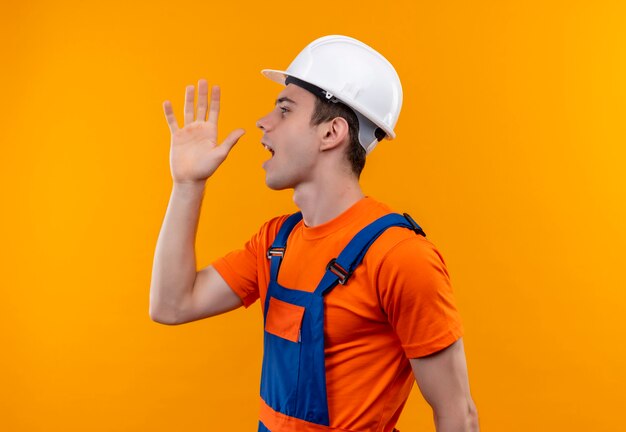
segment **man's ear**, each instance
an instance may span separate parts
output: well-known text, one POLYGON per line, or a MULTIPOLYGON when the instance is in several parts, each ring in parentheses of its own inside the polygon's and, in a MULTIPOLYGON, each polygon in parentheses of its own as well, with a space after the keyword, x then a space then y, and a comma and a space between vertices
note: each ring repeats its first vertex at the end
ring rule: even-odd
POLYGON ((320 151, 326 151, 338 147, 343 141, 348 139, 349 135, 349 126, 346 120, 342 117, 335 117, 333 119, 323 123, 320 128, 321 140, 320 151))

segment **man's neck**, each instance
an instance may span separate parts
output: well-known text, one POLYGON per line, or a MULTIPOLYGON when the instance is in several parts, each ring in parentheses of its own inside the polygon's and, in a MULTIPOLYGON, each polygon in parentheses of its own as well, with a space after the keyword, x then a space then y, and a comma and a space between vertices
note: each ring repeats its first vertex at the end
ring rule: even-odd
POLYGON ((294 202, 303 214, 303 219, 306 226, 313 227, 330 221, 344 212, 357 202, 364 197, 364 195, 356 178, 351 177, 347 179, 343 178, 339 181, 326 180, 325 184, 317 184, 309 183, 298 185, 294 190, 293 198, 294 202))

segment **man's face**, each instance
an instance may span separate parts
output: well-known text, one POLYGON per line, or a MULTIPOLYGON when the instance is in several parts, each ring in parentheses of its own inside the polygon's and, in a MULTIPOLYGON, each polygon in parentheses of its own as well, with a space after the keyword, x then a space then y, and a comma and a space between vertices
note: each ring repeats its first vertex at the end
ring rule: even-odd
POLYGON ((257 126, 264 131, 262 142, 272 153, 272 157, 263 164, 266 174, 266 183, 269 188, 277 190, 291 188, 310 181, 314 178, 315 163, 319 154, 319 140, 317 134, 317 127, 309 125, 315 104, 315 96, 298 86, 289 84, 278 96, 273 110, 257 121, 257 126))

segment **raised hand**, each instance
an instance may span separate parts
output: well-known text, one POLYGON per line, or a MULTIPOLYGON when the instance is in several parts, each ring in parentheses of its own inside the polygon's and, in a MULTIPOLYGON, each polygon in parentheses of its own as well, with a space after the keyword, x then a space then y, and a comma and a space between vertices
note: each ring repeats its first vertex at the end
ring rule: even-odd
POLYGON ((170 168, 174 183, 203 183, 210 177, 225 159, 232 148, 246 131, 242 129, 237 129, 231 132, 221 144, 217 145, 218 127, 218 121, 220 106, 220 89, 217 85, 212 87, 210 109, 208 105, 208 85, 206 80, 202 79, 198 81, 198 99, 196 116, 194 120, 194 87, 190 85, 186 87, 184 111, 184 128, 179 128, 169 99, 163 102, 164 111, 171 133, 170 168), (209 108, 207 121, 207 108, 209 108))

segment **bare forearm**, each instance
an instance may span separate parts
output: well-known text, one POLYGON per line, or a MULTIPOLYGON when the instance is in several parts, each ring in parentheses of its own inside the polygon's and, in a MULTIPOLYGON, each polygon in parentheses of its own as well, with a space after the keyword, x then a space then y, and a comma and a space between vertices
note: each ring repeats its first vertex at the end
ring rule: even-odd
POLYGON ((156 320, 173 322, 177 308, 185 297, 191 293, 196 276, 195 242, 201 206, 206 184, 202 183, 174 183, 158 240, 155 251, 150 292, 150 316, 156 320))
POLYGON ((456 412, 443 413, 439 414, 435 411, 434 414, 434 419, 437 432, 479 432, 479 425, 477 412, 473 402, 465 409, 456 411, 456 412))

